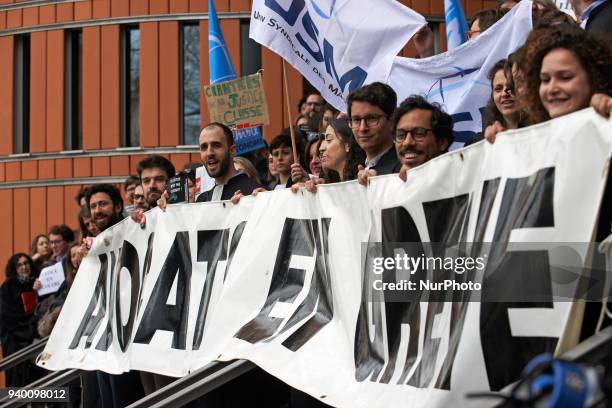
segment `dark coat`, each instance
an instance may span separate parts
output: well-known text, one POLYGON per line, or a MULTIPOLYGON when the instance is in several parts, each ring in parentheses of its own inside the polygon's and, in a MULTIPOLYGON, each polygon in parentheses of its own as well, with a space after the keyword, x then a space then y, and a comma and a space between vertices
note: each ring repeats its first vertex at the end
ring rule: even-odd
MULTIPOLYGON (((16 352, 32 343, 35 337, 36 330, 35 323, 32 312, 26 313, 22 299, 22 295, 26 292, 31 292, 34 280, 31 279, 24 283, 15 278, 11 278, 4 282, 0 288, 0 330, 3 354, 5 357, 16 352)), ((17 387, 29 384, 33 379, 33 372, 35 372, 28 361, 6 370, 6 386, 10 386, 17 387)))
MULTIPOLYGON (((254 189, 262 186, 249 178, 246 174, 242 173, 231 178, 224 186, 223 191, 221 196, 221 200, 229 200, 233 196, 236 191, 240 190, 243 195, 250 195, 254 189)), ((211 201, 214 188, 199 195, 196 202, 206 202, 211 201)))
POLYGON ((399 173, 401 166, 401 164, 397 156, 396 150, 394 146, 391 146, 391 148, 381 156, 376 165, 370 168, 376 170, 377 175, 384 175, 388 174, 399 173))
POLYGON ((612 36, 612 1, 608 0, 592 10, 589 17, 585 28, 587 32, 596 33, 607 34, 608 36, 612 36))

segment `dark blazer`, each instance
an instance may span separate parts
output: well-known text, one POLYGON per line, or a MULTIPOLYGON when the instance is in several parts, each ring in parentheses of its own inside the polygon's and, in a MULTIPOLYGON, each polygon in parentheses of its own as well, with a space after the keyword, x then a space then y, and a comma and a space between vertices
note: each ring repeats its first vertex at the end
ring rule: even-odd
POLYGON ((612 36, 612 0, 608 0, 592 10, 586 24, 585 30, 588 32, 606 34, 609 36, 612 36))
MULTIPOLYGON (((249 178, 244 172, 231 178, 224 186, 223 191, 221 196, 221 200, 229 200, 233 196, 236 191, 240 190, 243 195, 250 195, 254 189, 262 186, 249 178)), ((211 201, 214 188, 199 195, 196 202, 206 202, 211 201)))
POLYGON ((398 173, 401 167, 401 164, 397 156, 395 146, 391 146, 391 148, 381 156, 376 165, 370 168, 376 170, 377 175, 384 175, 389 174, 398 173))

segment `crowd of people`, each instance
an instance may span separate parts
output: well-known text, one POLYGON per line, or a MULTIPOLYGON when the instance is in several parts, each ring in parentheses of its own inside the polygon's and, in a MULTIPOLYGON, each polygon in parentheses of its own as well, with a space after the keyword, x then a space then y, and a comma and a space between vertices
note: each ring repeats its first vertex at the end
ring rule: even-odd
MULTIPOLYGON (((289 188, 297 192, 301 187, 315 193, 317 184, 357 180, 366 187, 370 176, 398 173, 404 181, 409 177, 409 170, 447 152, 454 140, 452 117, 439 105, 416 94, 398 102, 395 90, 388 85, 376 82, 364 86, 348 95, 346 113, 338 112, 316 92, 310 92, 300 101, 293 129, 287 129, 272 139, 266 148, 237 157, 232 129, 220 123, 210 123, 203 128, 199 137, 201 163, 191 163, 183 169, 189 184, 188 202, 230 200, 236 204, 244 196, 266 191, 289 188), (196 169, 202 165, 214 182, 214 187, 198 195, 196 191, 196 169)), ((573 1, 578 21, 560 12, 551 0, 534 0, 534 28, 524 45, 492 68, 489 74, 492 90, 482 131, 466 143, 494 143, 497 134, 507 129, 521 128, 559 117, 592 106, 601 116, 609 117, 612 105, 612 1, 573 1)), ((47 233, 35 236, 29 253, 19 252, 10 257, 6 265, 5 280, 0 289, 0 329, 3 354, 7 356, 50 333, 93 237, 127 217, 139 223, 146 223, 146 211, 157 206, 164 210, 168 205, 168 181, 178 172, 166 157, 153 155, 142 160, 137 167, 137 174, 127 178, 123 186, 125 198, 117 187, 107 184, 98 184, 82 190, 76 198, 80 206, 78 232, 65 225, 52 226, 47 233), (58 263, 62 265, 66 280, 54 294, 43 296, 36 294, 42 285, 38 277, 41 270, 58 263)), ((128 373, 118 376, 97 372, 83 377, 83 405, 88 406, 123 406, 143 393, 148 394, 170 382, 171 378, 149 373, 128 373)), ((469 39, 475 38, 491 26, 518 1, 500 1, 498 9, 478 11, 470 21, 469 39)), ((24 386, 42 375, 29 361, 6 371, 6 386, 24 386)), ((416 36, 415 41, 421 58, 433 55, 432 35, 425 26, 416 36)), ((294 406, 312 406, 317 402, 293 390, 289 394, 294 406)), ((609 219, 600 223, 598 237, 610 234, 609 219)))

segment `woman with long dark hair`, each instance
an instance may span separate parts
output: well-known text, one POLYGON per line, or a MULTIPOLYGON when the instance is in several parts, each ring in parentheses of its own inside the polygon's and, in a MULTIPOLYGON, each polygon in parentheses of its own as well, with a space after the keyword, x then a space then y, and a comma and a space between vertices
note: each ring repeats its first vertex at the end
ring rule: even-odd
MULTIPOLYGON (((40 288, 40 282, 35 280, 35 266, 30 256, 24 253, 16 253, 8 260, 5 270, 6 279, 0 288, 0 336, 4 358, 31 344, 35 337, 35 322, 33 316, 37 301, 36 289, 40 288)), ((31 362, 25 362, 6 370, 6 387, 18 387, 26 385, 35 379, 35 369, 31 362)))
POLYGON ((327 183, 333 182, 329 174, 330 171, 337 172, 340 181, 354 180, 357 176, 359 164, 364 162, 366 157, 365 153, 356 142, 347 121, 342 119, 332 119, 325 132, 323 141, 321 143, 319 150, 322 168, 326 174, 324 177, 327 183))

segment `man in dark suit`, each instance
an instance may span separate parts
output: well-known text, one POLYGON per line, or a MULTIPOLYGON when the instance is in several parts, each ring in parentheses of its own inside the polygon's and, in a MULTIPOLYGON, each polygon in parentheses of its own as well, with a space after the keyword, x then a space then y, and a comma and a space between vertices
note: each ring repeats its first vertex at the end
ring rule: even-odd
POLYGON ((224 124, 213 122, 205 127, 202 131, 199 137, 201 159, 210 177, 215 180, 215 186, 210 190, 199 195, 196 201, 201 202, 211 201, 228 200, 236 194, 250 195, 254 189, 262 186, 249 178, 245 173, 240 172, 235 168, 233 160, 236 150, 232 131, 224 124))
POLYGON ((394 90, 389 86, 380 82, 376 82, 365 86, 349 94, 347 102, 349 121, 353 134, 358 144, 366 153, 366 160, 362 167, 372 174, 382 175, 399 172, 400 164, 393 145, 391 117, 397 105, 397 96, 394 90))
POLYGON ((582 22, 581 25, 587 32, 607 34, 608 36, 612 36, 612 0, 572 0, 572 5, 577 15, 581 17, 582 22))

